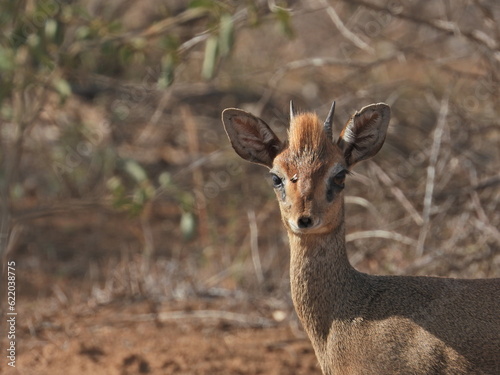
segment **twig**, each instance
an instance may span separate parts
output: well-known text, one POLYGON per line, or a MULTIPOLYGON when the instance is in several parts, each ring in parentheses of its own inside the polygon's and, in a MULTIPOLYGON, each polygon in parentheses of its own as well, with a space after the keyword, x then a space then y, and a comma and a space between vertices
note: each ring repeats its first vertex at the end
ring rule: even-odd
POLYGON ((131 320, 136 321, 144 321, 157 320, 161 322, 164 322, 172 320, 189 319, 212 319, 233 322, 245 327, 260 328, 266 328, 276 326, 276 321, 262 317, 255 317, 244 314, 218 310, 197 310, 195 311, 180 311, 162 312, 158 314, 143 314, 131 317, 131 320))
POLYGON ((191 161, 181 169, 172 175, 174 177, 179 177, 205 165, 220 157, 225 152, 221 150, 215 150, 205 155, 199 156, 191 161))
POLYGON ((361 197, 355 196, 345 196, 345 203, 348 204, 355 204, 365 208, 375 217, 379 218, 381 216, 380 213, 374 205, 366 199, 361 197))
POLYGON ((111 204, 104 199, 94 200, 91 199, 85 200, 68 199, 52 205, 40 206, 32 209, 28 209, 21 211, 12 213, 12 225, 14 225, 41 218, 51 216, 57 216, 70 213, 74 214, 78 211, 100 209, 107 210, 111 204))
POLYGON ((351 242, 355 240, 361 239, 374 238, 382 238, 394 240, 411 246, 417 246, 417 241, 413 239, 393 231, 377 230, 371 230, 369 231, 362 231, 351 233, 346 235, 346 242, 351 242))
POLYGON ((473 223, 475 227, 483 232, 487 232, 490 236, 494 238, 496 242, 500 244, 500 231, 492 225, 487 221, 484 221, 480 219, 473 219, 473 223))
POLYGON ((433 195, 435 184, 436 165, 440 150, 441 140, 448 113, 449 96, 447 94, 441 102, 439 117, 433 137, 433 142, 430 155, 429 164, 427 168, 426 188, 424 198, 422 215, 423 223, 420 232, 416 251, 418 257, 423 255, 425 242, 430 226, 430 216, 432 205, 433 195))
POLYGON ((154 238, 153 232, 151 224, 151 218, 152 204, 151 202, 147 202, 144 208, 141 213, 140 218, 140 224, 142 236, 144 240, 144 254, 147 260, 147 265, 148 269, 150 265, 149 263, 152 255, 155 251, 155 247, 154 238))
MULTIPOLYGON (((7 192, 1 191, 0 194, 0 260, 2 264, 6 264, 5 260, 9 243, 9 236, 11 229, 11 215, 10 210, 7 203, 7 192)), ((0 268, 0 275, 2 271, 0 268)))
POLYGON ((344 59, 321 57, 315 57, 292 61, 284 65, 275 71, 269 80, 267 86, 258 103, 254 106, 253 111, 255 115, 260 116, 264 108, 278 87, 278 82, 290 71, 300 69, 307 67, 338 66, 345 67, 349 69, 357 69, 357 70, 343 77, 340 81, 349 80, 352 74, 353 75, 359 74, 360 70, 366 71, 389 62, 398 58, 398 54, 395 54, 368 62, 356 61, 349 59, 344 59))
POLYGON ((485 180, 478 183, 466 187, 443 190, 436 194, 435 197, 439 199, 445 197, 466 195, 476 191, 481 191, 495 186, 500 185, 500 175, 490 177, 485 180))
POLYGON ((391 192, 401 205, 408 213, 417 225, 423 225, 423 220, 421 216, 412 204, 405 195, 401 189, 397 187, 389 176, 384 172, 382 168, 375 163, 376 162, 371 161, 370 164, 376 175, 383 184, 389 188, 391 192))
MULTIPOLYGON (((198 44, 205 41, 207 39, 212 35, 212 30, 206 30, 201 33, 186 41, 181 44, 178 49, 178 53, 180 54, 184 53, 198 44)), ((236 12, 232 17, 232 23, 235 24, 239 23, 243 21, 248 17, 248 13, 246 7, 236 12)))
MULTIPOLYGON (((188 105, 184 105, 180 107, 182 120, 184 124, 188 141, 188 147, 191 160, 195 160, 200 155, 200 148, 196 121, 188 105)), ((198 201, 198 211, 200 227, 200 236, 202 244, 208 244, 208 214, 206 208, 206 198, 204 194, 199 194, 196 198, 198 201)), ((204 178, 202 170, 199 168, 195 168, 192 173, 193 183, 197 191, 204 192, 204 178)))
MULTIPOLYGON (((235 273, 233 272, 240 270, 241 266, 241 262, 233 262, 231 265, 218 273, 208 278, 203 284, 204 285, 211 287, 218 284, 223 280, 229 277, 235 273)), ((255 218, 255 223, 260 222, 265 222, 270 214, 275 208, 272 201, 270 201, 258 210, 259 214, 255 218)), ((250 241, 253 234, 253 231, 248 231, 245 236, 240 243, 245 244, 250 241)), ((258 232, 255 233, 256 238, 258 238, 258 232)), ((260 256, 258 252, 257 256, 259 256, 259 264, 260 262, 260 256)), ((243 248, 245 246, 240 246, 243 248)), ((238 256, 235 258, 239 258, 238 256)), ((257 248, 258 251, 258 245, 257 248)))
POLYGON ((248 210, 247 214, 249 222, 250 236, 250 245, 253 263, 257 279, 260 284, 262 283, 264 279, 261 264, 258 245, 258 229, 255 212, 254 210, 248 210))
MULTIPOLYGON (((409 21, 418 24, 424 25, 448 35, 460 35, 473 42, 475 42, 487 48, 493 52, 497 52, 498 48, 498 44, 497 41, 480 30, 461 30, 456 23, 444 20, 436 19, 427 19, 418 17, 413 14, 409 14, 397 11, 396 8, 377 4, 362 0, 351 0, 348 4, 356 4, 380 12, 385 12, 397 18, 409 21)), ((500 54, 496 53, 495 57, 497 61, 500 60, 500 54)))
MULTIPOLYGON (((477 216, 478 217, 472 221, 478 230, 489 233, 500 245, 500 231, 496 227, 491 224, 489 219, 483 207, 478 193, 474 189, 470 193, 473 206, 477 216)), ((471 182, 471 185, 476 186, 478 185, 477 171, 470 166, 469 170, 469 174, 471 182)))
POLYGON ((164 112, 164 111, 172 96, 172 92, 171 90, 167 90, 161 97, 159 102, 149 122, 149 126, 157 126, 160 119, 164 112))
POLYGON ((144 30, 132 31, 127 31, 121 34, 108 35, 98 40, 94 40, 79 44, 77 49, 73 44, 71 47, 74 54, 89 47, 93 47, 101 45, 108 42, 118 42, 118 43, 136 38, 142 38, 151 39, 162 35, 178 25, 193 21, 206 16, 208 10, 201 8, 188 8, 188 9, 179 14, 174 17, 169 17, 155 23, 144 30))
MULTIPOLYGON (((24 226, 20 224, 15 224, 7 228, 11 230, 6 232, 7 233, 0 232, 2 236, 1 240, 0 255, 0 264, 5 265, 7 260, 7 259, 16 247, 18 243, 19 239, 21 235, 24 231, 24 226)), ((0 274, 2 273, 2 269, 0 267, 0 274)))
POLYGON ((279 81, 290 71, 300 69, 307 67, 319 67, 328 65, 337 66, 341 66, 349 68, 366 68, 372 64, 349 60, 333 58, 319 57, 313 57, 292 61, 284 65, 275 71, 275 72, 271 77, 267 86, 261 98, 253 110, 254 115, 260 116, 265 106, 272 96, 277 87, 279 81))
POLYGON ((357 47, 371 54, 375 54, 375 50, 366 43, 355 34, 348 29, 344 24, 333 7, 334 6, 330 6, 327 0, 318 0, 325 8, 330 18, 334 24, 340 32, 345 38, 349 40, 357 47))

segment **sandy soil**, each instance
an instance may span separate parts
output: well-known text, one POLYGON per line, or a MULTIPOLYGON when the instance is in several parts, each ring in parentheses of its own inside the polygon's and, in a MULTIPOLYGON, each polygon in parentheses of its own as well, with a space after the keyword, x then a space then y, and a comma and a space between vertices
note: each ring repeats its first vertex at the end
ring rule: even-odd
MULTIPOLYGON (((128 301, 92 307, 87 303, 69 307, 56 307, 55 301, 20 302, 16 338, 16 368, 6 366, 6 357, 2 359, 1 373, 8 374, 64 375, 89 374, 129 375, 138 374, 321 374, 308 339, 295 329, 289 318, 279 323, 270 316, 266 317, 258 302, 244 303, 223 299, 214 299, 153 304, 149 301, 128 301)), ((4 340, 1 348, 5 348, 4 340)))

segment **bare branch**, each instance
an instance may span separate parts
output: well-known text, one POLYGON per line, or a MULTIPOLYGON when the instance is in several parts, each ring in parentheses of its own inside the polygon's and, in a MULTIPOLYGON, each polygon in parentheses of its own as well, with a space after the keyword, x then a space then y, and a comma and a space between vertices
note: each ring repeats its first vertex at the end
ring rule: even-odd
POLYGON ((379 179, 385 186, 389 187, 391 192, 394 196, 408 213, 417 225, 423 225, 423 220, 421 216, 412 204, 405 195, 402 190, 397 187, 393 182, 389 176, 384 172, 382 168, 378 166, 375 162, 371 161, 371 166, 374 170, 376 175, 379 179))
MULTIPOLYGON (((476 190, 472 190, 470 194, 473 206, 477 216, 477 218, 473 220, 474 225, 482 232, 486 232, 492 237, 500 244, 500 232, 495 226, 491 224, 489 219, 483 207, 478 193, 476 190)), ((477 186, 478 182, 477 172, 475 168, 474 169, 471 164, 469 167, 469 173, 471 184, 477 186)))
POLYGON ((441 101, 441 105, 437 125, 434 134, 429 163, 427 170, 426 188, 424 197, 422 217, 423 221, 418 241, 417 251, 417 255, 420 256, 423 254, 424 246, 429 229, 430 214, 432 206, 433 195, 435 183, 435 177, 437 160, 439 155, 442 135, 448 113, 449 96, 448 95, 441 101))
POLYGON ((270 99, 277 88, 278 83, 289 71, 300 69, 307 67, 334 66, 340 66, 352 69, 360 69, 367 70, 393 60, 397 58, 397 55, 392 55, 387 57, 370 62, 361 62, 348 59, 344 59, 320 57, 315 57, 292 61, 284 65, 275 72, 270 79, 266 89, 261 98, 253 110, 254 115, 260 116, 263 109, 270 99))
MULTIPOLYGON (((371 202, 364 198, 357 196, 345 196, 344 200, 346 204, 355 204, 365 208, 375 217, 379 218, 381 215, 378 209, 371 202)), ((383 217, 382 220, 384 220, 383 217)))
POLYGON ((248 315, 226 311, 214 310, 197 310, 195 311, 177 311, 161 312, 158 314, 143 314, 131 317, 131 320, 136 321, 148 321, 157 319, 161 322, 184 319, 200 319, 198 320, 212 319, 232 322, 245 327, 261 328, 264 327, 271 327, 276 325, 276 321, 262 317, 256 317, 248 315))
POLYGON ((130 31, 120 34, 106 36, 98 40, 81 43, 76 46, 72 44, 73 53, 79 52, 88 48, 103 44, 107 42, 121 42, 135 38, 153 38, 166 33, 174 27, 187 22, 193 21, 205 16, 208 10, 199 7, 197 8, 189 8, 174 17, 169 17, 155 23, 144 30, 130 31))
POLYGON ((258 244, 258 229, 256 217, 254 210, 248 210, 247 214, 249 222, 250 236, 250 245, 253 263, 257 279, 259 283, 263 282, 264 278, 262 270, 260 258, 258 244))
POLYGON ((500 61, 500 52, 498 51, 499 47, 497 41, 480 30, 468 30, 470 31, 461 30, 456 23, 444 20, 434 19, 429 19, 421 18, 412 14, 403 13, 398 11, 398 8, 380 5, 363 0, 354 0, 349 2, 349 4, 356 4, 376 11, 389 13, 392 16, 418 24, 422 24, 431 28, 449 35, 462 35, 467 39, 483 46, 496 53, 494 55, 497 61, 500 61))
POLYGON ((89 200, 76 199, 74 200, 59 200, 56 204, 43 206, 12 213, 12 225, 21 224, 33 220, 45 217, 60 215, 69 213, 73 214, 78 211, 95 210, 97 209, 102 210, 107 210, 111 205, 106 199, 98 200, 89 199, 89 200))
POLYGON ((318 0, 325 8, 330 18, 334 24, 340 32, 345 38, 349 40, 357 47, 371 54, 375 54, 375 50, 371 47, 355 34, 348 29, 344 24, 339 16, 335 10, 333 6, 330 6, 327 0, 318 0))
POLYGON ((374 238, 381 238, 388 239, 400 242, 410 246, 417 246, 417 241, 413 239, 396 232, 391 231, 379 230, 371 230, 369 231, 362 231, 351 233, 346 235, 346 242, 351 242, 355 240, 361 239, 374 238))

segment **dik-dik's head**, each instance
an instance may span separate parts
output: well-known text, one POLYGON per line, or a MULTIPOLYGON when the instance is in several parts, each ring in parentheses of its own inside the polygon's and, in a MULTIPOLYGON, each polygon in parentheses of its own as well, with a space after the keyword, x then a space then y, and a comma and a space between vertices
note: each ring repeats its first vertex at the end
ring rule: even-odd
POLYGON ((270 169, 272 180, 280 206, 283 221, 287 229, 297 234, 315 234, 332 232, 343 218, 342 208, 344 181, 351 167, 360 161, 371 157, 377 153, 384 142, 390 117, 390 107, 383 103, 369 105, 354 114, 346 124, 340 135, 339 139, 335 141, 332 136, 332 121, 335 104, 334 102, 324 125, 315 114, 309 113, 295 114, 292 103, 290 107, 291 122, 287 141, 281 141, 264 121, 245 111, 230 108, 223 111, 222 118, 227 134, 235 151, 245 160, 266 166, 270 169))

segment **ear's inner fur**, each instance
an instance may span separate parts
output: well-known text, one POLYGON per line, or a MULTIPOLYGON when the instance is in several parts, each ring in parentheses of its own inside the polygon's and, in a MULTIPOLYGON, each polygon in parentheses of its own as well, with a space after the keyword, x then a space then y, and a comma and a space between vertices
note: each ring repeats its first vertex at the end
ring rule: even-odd
POLYGON ((222 117, 226 132, 235 151, 243 158, 248 161, 264 165, 271 169, 274 158, 283 149, 283 144, 275 134, 265 122, 249 113, 238 109, 225 109, 222 117))
POLYGON ((382 103, 374 104, 364 107, 353 115, 346 124, 341 134, 337 144, 343 151, 345 160, 349 167, 360 161, 365 160, 375 155, 380 149, 384 143, 387 129, 390 117, 390 107, 382 103))

